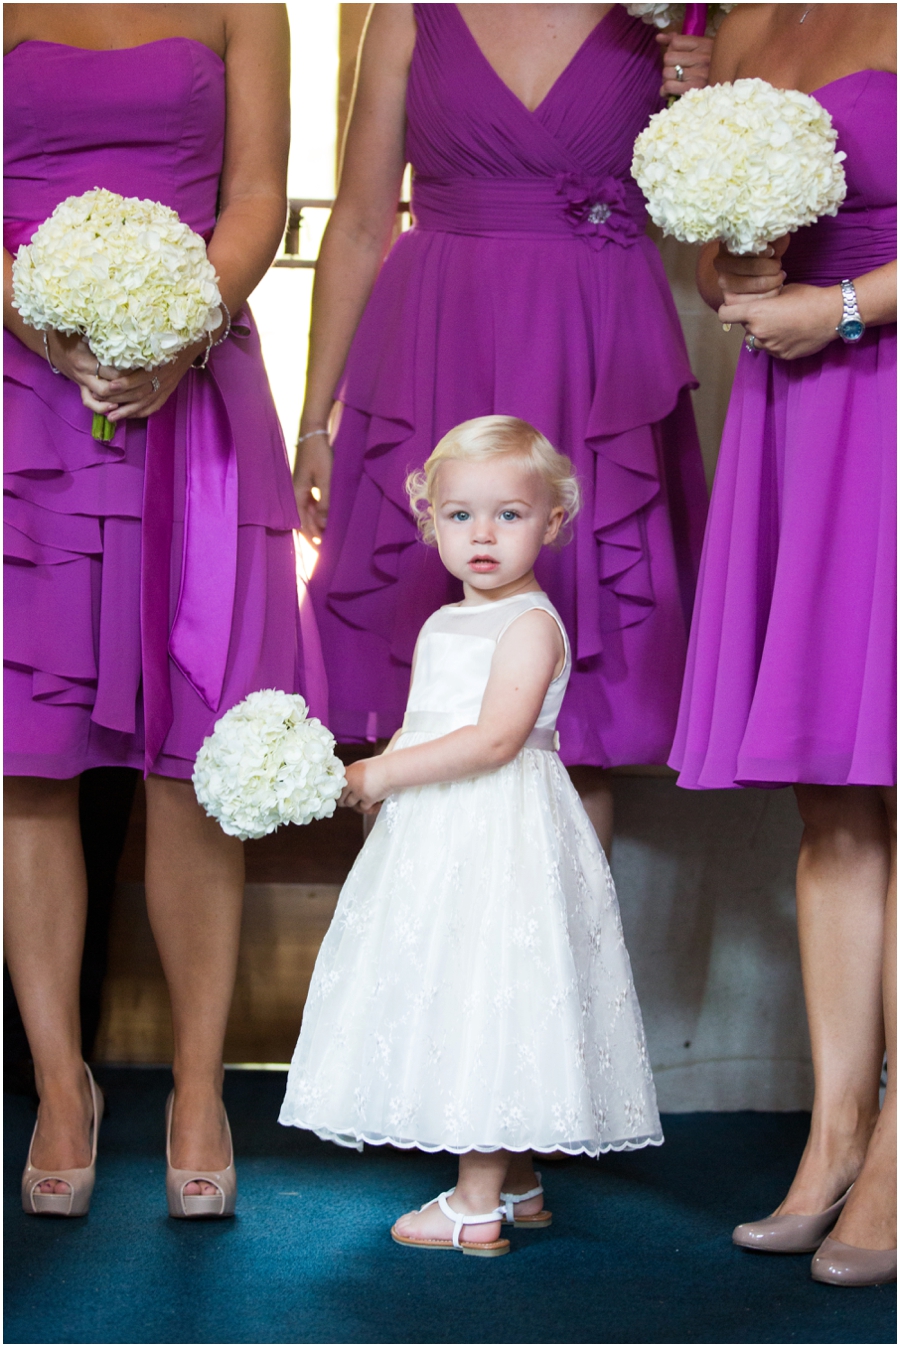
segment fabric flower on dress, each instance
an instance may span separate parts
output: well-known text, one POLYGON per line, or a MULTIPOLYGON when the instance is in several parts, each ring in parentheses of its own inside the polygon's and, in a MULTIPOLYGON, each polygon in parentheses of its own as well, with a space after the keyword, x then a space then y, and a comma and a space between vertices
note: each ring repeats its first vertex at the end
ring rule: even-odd
POLYGON ((772 241, 826 215, 835 215, 847 192, 842 153, 835 150, 837 135, 827 111, 812 96, 795 91, 777 89, 761 79, 743 79, 688 92, 667 110, 655 114, 636 141, 631 173, 646 197, 651 218, 667 234, 690 244, 721 239, 733 254, 761 254, 772 241))
MULTIPOLYGON (((673 26, 680 31, 683 27, 686 5, 682 4, 627 4, 625 7, 628 13, 662 30, 673 26)), ((714 35, 726 14, 734 8, 734 4, 709 4, 707 8, 707 17, 706 34, 710 36, 714 35)))
POLYGON ((253 692, 219 719, 198 752, 192 779, 197 797, 207 814, 217 820, 225 833, 245 840, 265 836, 286 823, 301 824, 331 816, 346 781, 341 761, 334 755, 334 738, 318 719, 308 717, 308 708, 302 696, 272 689, 253 692))
POLYGON ((555 181, 556 191, 566 199, 563 211, 573 228, 574 233, 586 239, 595 250, 599 250, 608 240, 623 246, 631 246, 643 232, 642 224, 629 212, 626 186, 622 180, 610 175, 602 177, 590 178, 569 172, 557 174, 555 181))

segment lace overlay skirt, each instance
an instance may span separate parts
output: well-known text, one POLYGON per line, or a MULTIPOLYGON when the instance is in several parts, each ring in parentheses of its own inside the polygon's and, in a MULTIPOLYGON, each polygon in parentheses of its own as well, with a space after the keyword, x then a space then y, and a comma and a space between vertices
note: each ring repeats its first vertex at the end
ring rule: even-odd
MULTIPOLYGON (((281 1123, 313 1130, 322 1138, 361 1149, 364 1142, 453 1152, 530 1149, 590 1154, 662 1143, 662 1136, 640 1014, 610 870, 576 793, 555 752, 527 748, 505 768, 469 780, 407 789, 387 799, 348 879, 317 961, 280 1116, 281 1123)), ((407 733, 400 742, 405 748, 435 736, 407 733)))

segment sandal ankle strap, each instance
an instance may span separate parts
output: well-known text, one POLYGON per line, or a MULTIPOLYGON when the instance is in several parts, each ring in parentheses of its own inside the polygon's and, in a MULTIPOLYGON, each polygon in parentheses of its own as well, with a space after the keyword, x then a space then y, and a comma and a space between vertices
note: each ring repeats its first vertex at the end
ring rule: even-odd
POLYGON ((457 1212, 449 1206, 447 1198, 454 1193, 456 1189, 452 1189, 440 1194, 425 1206, 429 1206, 436 1202, 444 1215, 453 1222, 454 1226, 452 1240, 454 1247, 460 1247, 460 1232, 464 1226, 490 1223, 502 1221, 505 1209, 501 1207, 496 1208, 493 1212, 484 1214, 472 1215, 457 1212))
POLYGON ((539 1171, 535 1171, 535 1175, 538 1181, 538 1185, 525 1193, 517 1194, 504 1192, 500 1194, 506 1222, 512 1222, 514 1218, 514 1205, 538 1196, 544 1192, 541 1182, 541 1175, 539 1171))

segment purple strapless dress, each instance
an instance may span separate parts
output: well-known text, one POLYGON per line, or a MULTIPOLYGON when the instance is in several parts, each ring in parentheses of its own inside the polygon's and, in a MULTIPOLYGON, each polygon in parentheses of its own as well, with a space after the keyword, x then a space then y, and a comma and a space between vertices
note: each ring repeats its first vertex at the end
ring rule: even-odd
MULTIPOLYGON (((694 788, 800 783, 892 785, 895 778, 896 634, 895 601, 896 509, 896 324, 869 328, 857 346, 836 339, 817 355, 789 362, 743 351, 740 357, 717 467, 672 765, 680 769, 679 785, 694 788)), ((847 157, 848 196, 839 213, 793 235, 784 260, 788 281, 830 286, 874 269, 896 257, 896 76, 867 69, 824 86, 815 95, 831 114, 847 157)))
MULTIPOLYGON (((162 410, 148 419, 121 422, 108 445, 91 439, 91 418, 74 383, 53 374, 46 362, 4 331, 5 455, 5 773, 65 778, 99 765, 129 765, 173 777, 189 778, 197 750, 219 715, 254 689, 304 690, 324 711, 324 690, 313 615, 298 604, 292 531, 298 524, 287 459, 251 315, 234 315, 244 330, 214 350, 206 371, 191 370, 162 410)), ((5 245, 13 254, 63 198, 99 186, 124 194, 163 201, 208 239, 214 227, 225 127, 225 69, 220 57, 198 41, 172 38, 129 49, 95 51, 32 40, 5 56, 5 245)))
POLYGON ((331 728, 345 742, 391 735, 402 722, 415 637, 428 614, 462 594, 434 551, 419 541, 402 483, 448 429, 466 419, 495 412, 525 417, 574 460, 585 493, 572 544, 541 556, 536 573, 569 631, 575 663, 558 725, 565 761, 603 765, 663 762, 672 743, 707 497, 688 390, 695 385, 659 253, 646 237, 643 198, 629 175, 633 141, 659 103, 660 64, 653 31, 615 5, 596 27, 536 111, 529 112, 489 66, 455 4, 414 5, 417 33, 407 93, 407 155, 414 168, 413 228, 398 239, 381 271, 357 331, 337 395, 343 403, 328 527, 311 585, 329 678, 331 728))

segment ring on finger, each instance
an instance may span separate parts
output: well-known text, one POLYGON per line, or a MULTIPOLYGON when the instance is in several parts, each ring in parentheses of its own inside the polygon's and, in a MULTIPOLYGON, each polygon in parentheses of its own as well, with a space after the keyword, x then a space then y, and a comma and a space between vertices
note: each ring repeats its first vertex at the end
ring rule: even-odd
POLYGON ((752 334, 747 337, 747 339, 745 343, 746 349, 752 353, 756 353, 758 349, 756 338, 752 334))
POLYGON ((95 373, 95 378, 100 378, 101 372, 101 362, 98 358, 95 373))
POLYGON ((154 394, 158 394, 161 386, 158 378, 154 375, 151 379, 151 387, 154 394))
POLYGON ((676 64, 674 68, 676 81, 680 82, 684 82, 685 74, 683 66, 680 64, 676 64))

